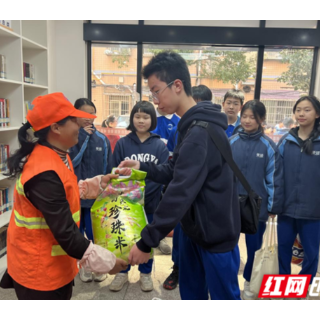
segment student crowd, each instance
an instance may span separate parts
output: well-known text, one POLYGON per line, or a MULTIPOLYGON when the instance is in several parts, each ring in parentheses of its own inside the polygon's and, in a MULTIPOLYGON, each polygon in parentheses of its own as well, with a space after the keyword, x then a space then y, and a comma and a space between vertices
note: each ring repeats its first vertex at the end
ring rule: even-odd
MULTIPOLYGON (((195 120, 205 122, 214 129, 226 150, 232 153, 233 158, 253 189, 262 199, 257 234, 245 236, 248 258, 245 266, 243 299, 256 299, 255 294, 250 291, 250 282, 255 252, 261 248, 268 218, 277 216, 279 264, 280 274, 290 274, 293 243, 298 233, 304 250, 304 258, 300 274, 316 275, 319 258, 320 232, 320 198, 317 193, 320 188, 320 102, 315 96, 302 96, 292 107, 297 126, 293 127, 291 121, 286 130, 276 129, 282 136, 277 146, 265 132, 266 109, 263 103, 257 100, 244 101, 242 90, 230 90, 225 94, 222 106, 212 103, 212 92, 204 85, 192 87, 187 64, 179 54, 168 51, 158 53, 141 71, 148 83, 156 109, 149 101, 138 102, 131 111, 127 135, 112 142, 93 125, 97 109, 91 100, 80 98, 72 105, 60 92, 34 99, 34 109, 27 114, 27 122, 19 131, 20 148, 8 161, 10 175, 17 178, 14 207, 8 231, 8 268, 1 281, 2 288, 14 288, 19 299, 71 299, 73 280, 78 271, 77 260, 80 267, 80 278, 83 282, 104 281, 107 272, 115 275, 109 290, 120 291, 128 280, 130 266, 139 265, 141 290, 153 291, 151 248, 158 247, 165 254, 171 254, 171 249, 164 239, 174 228, 172 253, 173 271, 162 285, 170 291, 179 285, 181 299, 209 299, 241 300, 238 279, 240 260, 238 244, 240 233, 239 195, 247 194, 244 188, 237 179, 205 129, 195 124, 195 120), (141 238, 131 250, 128 265, 107 250, 94 244, 90 210, 96 198, 110 180, 120 174, 128 174, 132 168, 147 172, 145 196, 145 208, 148 224, 141 233, 141 238), (31 141, 28 132, 31 128, 37 141, 31 141), (110 174, 113 167, 119 168, 115 175, 110 174)), ((116 118, 112 116, 105 121, 104 127, 116 125, 116 118)))

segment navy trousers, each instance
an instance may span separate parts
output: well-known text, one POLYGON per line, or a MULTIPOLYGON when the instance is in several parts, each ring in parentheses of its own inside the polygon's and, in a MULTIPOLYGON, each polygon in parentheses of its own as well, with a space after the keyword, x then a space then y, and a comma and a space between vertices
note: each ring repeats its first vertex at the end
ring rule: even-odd
POLYGON ((256 234, 251 235, 247 234, 245 236, 247 252, 247 261, 244 270, 243 276, 246 281, 250 282, 254 259, 255 252, 261 248, 263 237, 266 227, 266 222, 259 222, 258 230, 256 234))
POLYGON ((180 233, 179 252, 180 256, 179 279, 179 286, 181 299, 186 300, 208 300, 210 294, 211 300, 241 300, 238 279, 238 272, 240 264, 240 257, 238 245, 231 251, 224 253, 211 253, 198 245, 189 238, 181 229, 180 233))
POLYGON ((312 274, 311 282, 316 274, 318 265, 319 257, 320 235, 320 220, 296 219, 286 216, 278 215, 278 244, 279 266, 280 274, 291 274, 292 247, 297 234, 299 234, 304 251, 304 257, 302 267, 300 274, 312 274))

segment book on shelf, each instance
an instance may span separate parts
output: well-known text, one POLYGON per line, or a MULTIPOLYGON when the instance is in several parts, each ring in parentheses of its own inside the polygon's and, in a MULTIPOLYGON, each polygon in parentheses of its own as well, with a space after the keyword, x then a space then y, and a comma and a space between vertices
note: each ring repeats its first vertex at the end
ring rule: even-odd
POLYGON ((0 258, 4 256, 6 254, 7 250, 7 232, 8 226, 4 226, 0 228, 0 258))
POLYGON ((7 160, 9 157, 9 145, 1 143, 0 144, 0 173, 7 172, 7 160))
POLYGON ((25 101, 25 115, 29 114, 28 113, 28 111, 32 110, 34 106, 33 106, 31 101, 25 101))
POLYGON ((5 28, 11 31, 13 31, 12 26, 12 20, 0 20, 0 26, 5 28))
POLYGON ((7 78, 6 71, 6 56, 2 54, 0 54, 0 78, 5 79, 7 78))
POLYGON ((35 82, 35 78, 34 65, 29 63, 24 62, 23 65, 24 82, 27 83, 34 84, 35 82))
POLYGON ((31 64, 29 65, 30 73, 30 83, 33 84, 35 83, 34 67, 34 66, 35 65, 31 64))
POLYGON ((8 99, 0 98, 0 128, 7 127, 11 126, 10 125, 10 104, 8 99))
POLYGON ((9 198, 9 188, 7 187, 1 187, 0 190, 0 216, 4 213, 12 210, 12 203, 9 198))

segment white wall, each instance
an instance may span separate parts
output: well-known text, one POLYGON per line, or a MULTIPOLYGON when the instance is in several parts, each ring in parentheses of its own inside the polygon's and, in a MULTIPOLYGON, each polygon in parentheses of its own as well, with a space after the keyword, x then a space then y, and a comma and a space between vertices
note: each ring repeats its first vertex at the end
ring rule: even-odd
POLYGON ((87 97, 87 64, 86 45, 83 39, 83 20, 65 21, 56 20, 48 22, 48 38, 49 60, 49 92, 63 92, 72 104, 77 99, 81 97, 87 97))

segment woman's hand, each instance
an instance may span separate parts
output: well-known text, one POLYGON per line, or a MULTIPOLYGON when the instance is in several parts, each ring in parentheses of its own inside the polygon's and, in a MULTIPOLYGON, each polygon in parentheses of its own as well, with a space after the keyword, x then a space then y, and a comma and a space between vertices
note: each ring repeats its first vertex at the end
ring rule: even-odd
POLYGON ((135 160, 124 160, 126 161, 122 161, 118 167, 121 168, 132 168, 138 170, 140 169, 140 162, 135 160))
POLYGON ((92 125, 84 127, 83 128, 87 133, 91 135, 93 133, 94 129, 92 126, 92 125))
POLYGON ((117 258, 116 261, 115 265, 112 270, 111 269, 108 273, 111 275, 113 275, 125 270, 128 268, 128 264, 124 260, 117 258))
POLYGON ((124 176, 130 176, 131 174, 131 169, 129 168, 124 168, 120 169, 116 169, 115 172, 117 174, 108 174, 104 176, 101 177, 101 188, 104 189, 105 189, 107 185, 111 179, 115 179, 119 178, 119 175, 124 176))

